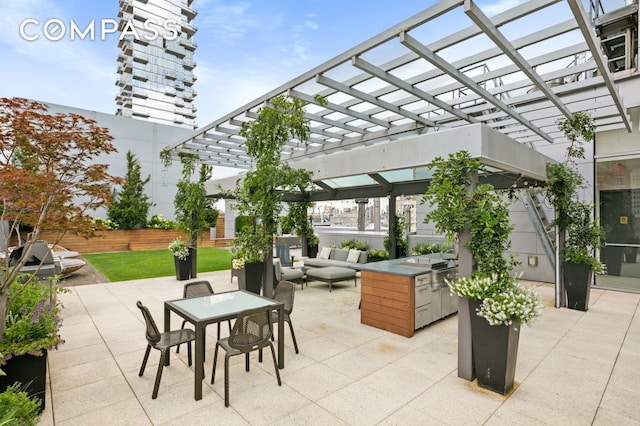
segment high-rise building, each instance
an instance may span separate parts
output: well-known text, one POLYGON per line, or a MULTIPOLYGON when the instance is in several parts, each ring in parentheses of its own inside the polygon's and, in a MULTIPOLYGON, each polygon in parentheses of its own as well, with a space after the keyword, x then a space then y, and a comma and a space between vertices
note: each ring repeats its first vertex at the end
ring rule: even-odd
POLYGON ((194 55, 197 45, 192 41, 197 28, 191 23, 197 14, 191 7, 193 0, 119 0, 119 27, 121 36, 118 45, 121 50, 118 56, 118 78, 116 83, 120 88, 120 92, 116 98, 117 110, 116 115, 145 119, 160 123, 195 128, 196 108, 193 103, 196 93, 193 88, 196 78, 193 72, 195 66, 194 55))

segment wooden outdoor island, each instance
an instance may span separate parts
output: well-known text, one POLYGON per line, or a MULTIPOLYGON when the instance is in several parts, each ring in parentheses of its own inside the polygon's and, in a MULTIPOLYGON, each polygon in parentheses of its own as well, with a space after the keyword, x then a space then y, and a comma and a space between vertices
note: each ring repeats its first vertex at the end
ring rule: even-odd
POLYGON ((361 269, 361 323, 411 338, 416 330, 458 311, 458 297, 451 294, 444 279, 455 279, 457 272, 457 267, 453 261, 435 257, 420 256, 369 263, 357 266, 361 269))

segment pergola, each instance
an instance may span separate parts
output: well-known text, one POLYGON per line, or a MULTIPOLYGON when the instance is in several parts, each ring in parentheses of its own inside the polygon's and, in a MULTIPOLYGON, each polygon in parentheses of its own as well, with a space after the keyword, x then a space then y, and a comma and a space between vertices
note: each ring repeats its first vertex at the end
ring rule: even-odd
MULTIPOLYGON (((259 109, 276 96, 285 95, 303 100, 312 133, 307 144, 291 139, 282 152, 282 158, 294 167, 303 167, 314 172, 315 191, 308 196, 312 200, 390 196, 390 215, 394 213, 395 195, 424 192, 430 177, 425 167, 435 156, 466 149, 486 165, 484 177, 499 188, 517 181, 544 182, 546 162, 553 161, 538 151, 563 136, 556 123, 562 118, 571 119, 574 112, 584 111, 592 116, 599 132, 623 128, 631 132, 630 121, 609 69, 609 64, 588 15, 579 0, 531 0, 490 17, 471 0, 444 0, 196 131, 170 148, 176 157, 180 152, 197 154, 203 163, 249 170, 253 164, 240 133, 243 123, 256 119, 259 109)), ((459 328, 458 376, 472 380, 470 334, 459 328)), ((471 270, 471 258, 460 259, 460 275, 467 275, 471 270)), ((460 306, 459 321, 468 322, 470 309, 460 306)), ((238 176, 219 182, 233 188, 238 176)), ((395 236, 390 232, 391 251, 395 246, 395 236)), ((289 200, 296 200, 296 194, 289 194, 289 200)), ((211 195, 215 193, 214 186, 209 186, 211 195)))
MULTIPOLYGON (((252 159, 248 156, 240 130, 244 123, 255 119, 260 108, 276 96, 285 95, 303 100, 311 129, 308 145, 292 139, 282 151, 282 159, 293 164, 307 165, 326 155, 384 143, 391 145, 405 138, 432 134, 470 124, 482 124, 534 150, 553 142, 562 136, 555 123, 561 118, 570 118, 573 112, 586 110, 594 119, 599 131, 623 128, 631 130, 629 118, 618 93, 590 19, 580 1, 532 0, 490 17, 471 0, 461 1, 444 0, 326 62, 236 110, 196 130, 170 148, 173 155, 183 152, 197 154, 203 163, 248 170, 252 168, 252 159)), ((316 176, 317 190, 314 199, 336 199, 345 184, 316 176)), ((394 182, 379 173, 367 177, 388 193, 394 182)), ((354 176, 351 162, 342 171, 342 176, 354 176)), ((353 185, 360 186, 353 178, 353 185)))

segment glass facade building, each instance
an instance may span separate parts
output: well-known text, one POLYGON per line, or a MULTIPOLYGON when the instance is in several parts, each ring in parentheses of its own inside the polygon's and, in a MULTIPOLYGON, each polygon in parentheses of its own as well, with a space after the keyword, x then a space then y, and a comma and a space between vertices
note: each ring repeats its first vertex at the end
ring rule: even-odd
POLYGON ((120 92, 116 97, 117 110, 116 115, 145 119, 160 123, 195 128, 196 109, 193 102, 196 94, 193 88, 196 78, 193 72, 195 66, 194 55, 197 45, 192 41, 197 29, 192 23, 197 13, 191 8, 192 0, 119 0, 120 36, 116 86, 120 87, 120 92))

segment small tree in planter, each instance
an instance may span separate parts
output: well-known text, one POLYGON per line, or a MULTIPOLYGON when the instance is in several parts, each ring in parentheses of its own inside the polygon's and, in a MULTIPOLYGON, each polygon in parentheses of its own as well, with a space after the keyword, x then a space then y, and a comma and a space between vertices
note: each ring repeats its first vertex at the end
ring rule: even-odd
MULTIPOLYGON (((189 236, 189 240, 191 268, 190 274, 191 278, 197 278, 197 244, 203 230, 211 226, 209 210, 213 208, 213 202, 207 198, 204 183, 211 178, 212 167, 204 164, 197 167, 198 156, 194 154, 179 153, 179 157, 183 167, 182 178, 177 184, 177 191, 174 201, 176 222, 179 229, 186 231, 189 236), (193 174, 199 169, 198 179, 193 182, 193 174)), ((172 164, 172 159, 169 151, 165 148, 161 153, 161 159, 166 168, 172 164)))
MULTIPOLYGON (((289 203, 289 214, 287 216, 292 224, 294 232, 300 239, 300 243, 302 247, 302 256, 316 257, 317 253, 317 247, 319 243, 319 238, 314 234, 314 230, 308 215, 308 209, 313 206, 313 202, 304 201, 300 202, 293 202, 289 203)), ((302 177, 303 180, 308 178, 302 177)))
MULTIPOLYGON (((0 223, 10 223, 9 233, 2 235, 5 246, 9 246, 10 235, 22 224, 31 228, 22 248, 14 250, 15 256, 6 256, 1 260, 0 275, 0 350, 6 359, 32 353, 41 356, 61 342, 57 332, 59 323, 54 321, 50 333, 31 333, 19 328, 8 338, 8 325, 16 325, 17 321, 9 321, 10 308, 20 310, 16 301, 33 286, 40 287, 35 276, 42 267, 43 256, 34 275, 25 277, 20 271, 32 257, 32 248, 44 230, 58 237, 51 244, 57 244, 66 232, 89 237, 96 231, 96 226, 88 212, 109 204, 113 186, 121 181, 107 173, 108 164, 93 163, 96 158, 116 151, 107 129, 97 126, 95 122, 76 114, 47 114, 47 107, 43 104, 19 98, 1 98, 0 106, 0 223)), ((41 297, 29 313, 37 317, 47 302, 51 305, 50 297, 41 297)), ((52 326, 52 318, 45 318, 45 323, 52 326)), ((28 328, 28 321, 18 323, 28 328)))
POLYGON ((594 256, 595 249, 599 247, 604 234, 603 230, 591 217, 592 207, 578 200, 578 190, 583 184, 584 179, 577 170, 575 163, 576 159, 585 158, 583 142, 593 140, 595 132, 595 125, 592 118, 587 113, 575 112, 571 120, 563 119, 558 121, 558 126, 570 143, 567 149, 567 157, 563 163, 551 164, 547 165, 547 173, 546 196, 555 209, 555 218, 551 225, 556 225, 559 235, 559 247, 561 276, 559 291, 560 300, 556 300, 556 307, 567 306, 572 309, 587 310, 593 273, 602 273, 602 265, 594 256), (565 303, 564 299, 565 291, 569 300, 565 303))
POLYGON ((236 239, 237 255, 238 259, 243 254, 259 255, 262 261, 266 261, 266 276, 264 294, 270 296, 272 292, 272 251, 273 237, 277 232, 282 203, 283 191, 305 188, 310 184, 310 174, 303 170, 294 170, 281 160, 281 151, 283 146, 292 139, 306 144, 310 131, 308 122, 304 117, 304 103, 297 99, 290 99, 284 96, 277 96, 259 110, 257 119, 244 123, 240 133, 246 140, 247 153, 255 160, 255 169, 248 172, 232 195, 237 201, 235 207, 241 215, 247 215, 255 218, 251 225, 240 229, 236 239))
POLYGON ((510 221, 508 206, 489 184, 477 184, 477 175, 482 165, 465 151, 449 155, 449 159, 437 158, 427 167, 435 170, 424 200, 435 207, 425 218, 425 222, 433 221, 438 231, 446 234, 448 240, 460 239, 460 261, 466 263, 460 273, 465 276, 459 280, 447 282, 452 292, 461 297, 467 304, 459 304, 458 375, 468 380, 473 380, 475 370, 479 385, 503 394, 508 393, 513 388, 520 325, 530 323, 539 315, 540 302, 533 292, 518 285, 517 279, 510 274, 511 270, 517 263, 512 256, 505 256, 510 246, 510 236, 513 226, 510 221))

